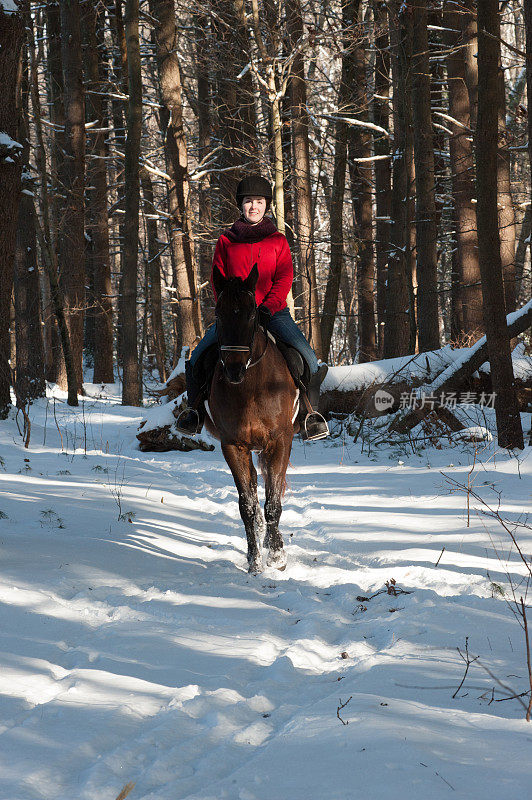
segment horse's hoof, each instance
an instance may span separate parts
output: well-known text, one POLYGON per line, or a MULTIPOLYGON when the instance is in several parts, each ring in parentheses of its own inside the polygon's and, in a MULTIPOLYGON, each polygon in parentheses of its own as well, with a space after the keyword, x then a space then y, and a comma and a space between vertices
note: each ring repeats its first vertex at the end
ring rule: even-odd
POLYGON ((286 569, 287 559, 284 549, 273 551, 269 552, 267 560, 267 566, 272 567, 280 571, 284 571, 286 569))
POLYGON ((248 569, 248 573, 254 575, 260 574, 263 570, 262 560, 259 556, 258 558, 252 560, 249 564, 248 569))

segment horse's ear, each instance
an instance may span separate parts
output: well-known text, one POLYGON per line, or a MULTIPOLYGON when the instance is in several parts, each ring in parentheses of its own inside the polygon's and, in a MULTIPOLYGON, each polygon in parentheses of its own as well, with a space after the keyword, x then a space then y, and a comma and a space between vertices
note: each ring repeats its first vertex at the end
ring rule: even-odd
POLYGON ((252 268, 248 276, 244 281, 244 285, 246 289, 252 293, 255 293, 255 290, 259 275, 257 263, 255 263, 252 268))
POLYGON ((226 283, 226 279, 216 264, 215 266, 214 264, 212 276, 212 280, 215 292, 217 297, 219 297, 224 288, 226 283))

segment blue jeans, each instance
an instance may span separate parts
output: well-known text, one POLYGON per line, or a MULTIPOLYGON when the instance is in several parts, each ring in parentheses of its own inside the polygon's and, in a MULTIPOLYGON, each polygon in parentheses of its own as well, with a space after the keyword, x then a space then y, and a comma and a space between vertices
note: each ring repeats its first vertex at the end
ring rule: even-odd
POLYGON ((309 367, 311 376, 318 371, 319 366, 317 358, 312 348, 303 334, 291 316, 289 309, 286 307, 272 316, 268 324, 268 330, 286 344, 296 349, 300 354, 309 367))
MULTIPOLYGON (((315 353, 293 319, 288 308, 284 308, 272 316, 268 324, 268 330, 286 344, 295 348, 301 355, 309 367, 311 376, 316 373, 319 366, 315 353)), ((191 368, 195 365, 202 354, 217 341, 216 324, 212 324, 207 330, 203 338, 192 352, 190 358, 191 368)))

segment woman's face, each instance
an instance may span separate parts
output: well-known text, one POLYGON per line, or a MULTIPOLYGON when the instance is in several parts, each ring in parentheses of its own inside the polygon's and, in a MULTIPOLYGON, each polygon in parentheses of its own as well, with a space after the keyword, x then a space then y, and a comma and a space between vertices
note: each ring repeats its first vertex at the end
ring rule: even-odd
POLYGON ((261 196, 245 196, 242 202, 242 210, 244 217, 249 224, 258 224, 262 219, 266 211, 267 202, 265 197, 261 196))

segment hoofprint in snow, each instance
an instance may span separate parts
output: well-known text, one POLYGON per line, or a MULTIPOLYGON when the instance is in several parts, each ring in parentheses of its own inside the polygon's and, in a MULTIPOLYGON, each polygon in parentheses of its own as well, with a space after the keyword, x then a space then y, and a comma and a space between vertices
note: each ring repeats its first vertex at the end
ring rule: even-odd
MULTIPOLYGON (((518 457, 497 451, 495 444, 457 444, 412 452, 387 445, 369 452, 350 436, 311 445, 294 444, 282 521, 288 557, 287 571, 247 575, 246 544, 233 481, 220 452, 140 454, 134 436, 144 410, 119 406, 117 388, 92 386, 79 409, 68 408, 59 392, 30 408, 31 440, 25 451, 13 416, 0 424, 2 467, 0 471, 0 633, 1 639, 0 800, 112 800, 129 780, 136 784, 129 797, 156 800, 305 800, 465 798, 524 798, 530 794, 532 728, 518 699, 503 700, 528 688, 523 634, 506 603, 509 579, 523 591, 524 569, 500 528, 473 512, 467 528, 465 496, 450 491, 443 473, 466 484, 476 446, 476 489, 491 503, 501 494, 501 514, 515 520, 531 508, 531 450, 518 457), (456 648, 464 650, 467 636, 470 655, 478 657, 456 697, 465 666, 456 648), (404 593, 389 596, 384 585, 393 579, 404 593)), ((524 552, 532 552, 530 530, 519 533, 524 552)))

